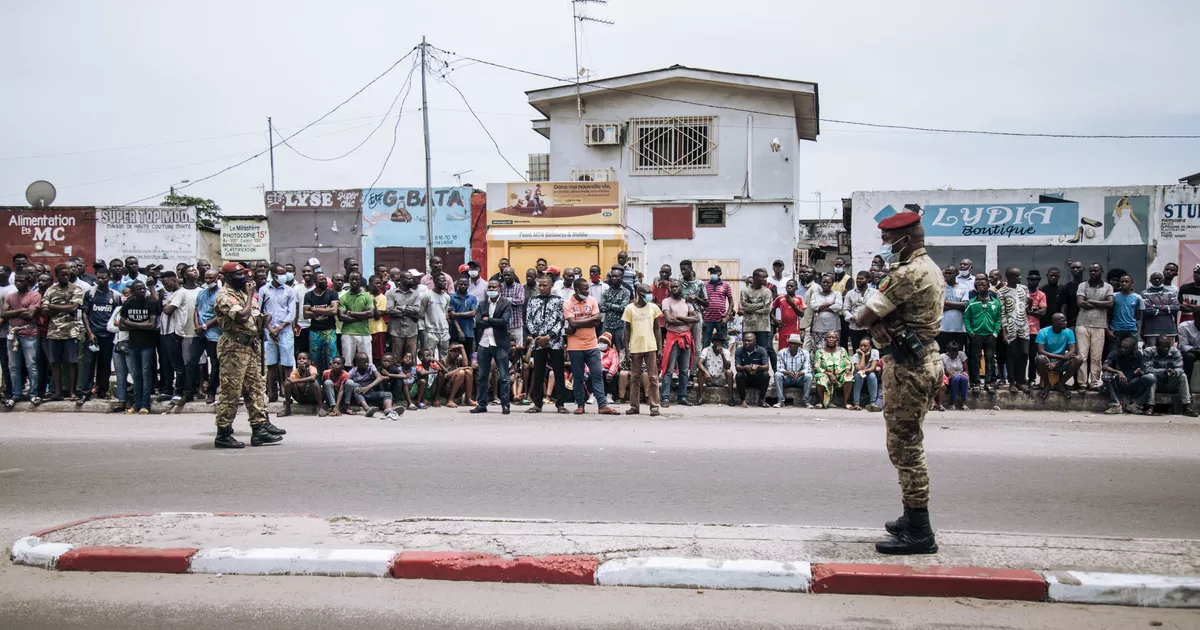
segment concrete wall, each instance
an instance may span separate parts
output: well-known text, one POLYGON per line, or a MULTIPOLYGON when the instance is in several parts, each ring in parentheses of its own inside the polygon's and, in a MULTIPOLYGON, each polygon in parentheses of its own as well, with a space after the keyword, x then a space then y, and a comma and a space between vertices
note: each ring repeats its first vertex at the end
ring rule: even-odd
POLYGON ((876 222, 883 216, 902 209, 905 204, 919 203, 925 211, 922 221, 927 231, 927 244, 934 248, 983 248, 985 259, 975 264, 990 269, 1009 264, 1000 253, 1010 247, 1057 248, 1064 264, 1068 255, 1086 261, 1121 260, 1144 259, 1144 267, 1136 270, 1135 280, 1141 287, 1150 272, 1159 270, 1169 261, 1181 265, 1180 283, 1190 281, 1190 267, 1200 260, 1200 188, 1178 185, 1174 186, 1125 186, 1055 189, 884 191, 855 192, 852 197, 852 253, 854 268, 867 268, 880 243, 876 222), (1137 224, 1118 217, 1115 208, 1119 205, 1126 199, 1137 224), (1039 195, 1059 197, 1063 202, 1040 204, 1039 195))
POLYGON ((748 175, 752 199, 793 201, 797 191, 799 142, 796 137, 793 103, 790 95, 686 83, 637 88, 639 93, 779 114, 775 116, 751 114, 708 106, 660 100, 613 92, 590 95, 585 100, 585 111, 581 122, 574 101, 555 104, 551 110, 551 181, 569 180, 571 169, 612 168, 625 189, 627 199, 657 198, 730 199, 743 194, 748 175), (663 116, 715 116, 717 120, 717 175, 630 176, 631 150, 628 145, 610 146, 585 146, 583 124, 607 122, 625 123, 632 118, 663 116), (783 148, 777 153, 771 151, 770 144, 777 137, 783 148), (746 168, 748 144, 750 148, 750 169, 746 168))
MULTIPOLYGON (((739 272, 744 276, 757 267, 770 268, 774 259, 783 259, 790 270, 795 238, 792 229, 796 222, 793 209, 785 210, 782 204, 751 204, 727 205, 726 228, 698 227, 694 229, 694 239, 652 240, 652 206, 628 204, 626 211, 627 215, 629 250, 643 253, 643 272, 649 277, 657 274, 658 268, 665 262, 677 268, 679 260, 739 260, 739 272)), ((697 268, 697 273, 704 276, 706 270, 697 268)))

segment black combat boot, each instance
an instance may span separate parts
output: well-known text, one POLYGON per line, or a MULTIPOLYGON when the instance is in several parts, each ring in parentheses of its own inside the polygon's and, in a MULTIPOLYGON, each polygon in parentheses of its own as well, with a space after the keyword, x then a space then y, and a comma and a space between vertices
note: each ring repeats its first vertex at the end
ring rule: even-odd
POLYGON ((893 536, 897 536, 908 530, 908 524, 907 511, 895 520, 885 522, 885 528, 887 532, 893 536))
POLYGON ((902 519, 907 521, 907 528, 903 531, 889 539, 876 543, 876 549, 879 553, 893 555, 934 554, 939 550, 929 520, 929 513, 927 508, 906 508, 902 519))
POLYGON ((270 433, 266 428, 268 423, 263 423, 252 427, 251 446, 259 446, 273 444, 280 442, 283 438, 281 436, 270 433))
POLYGON ((240 449, 245 447, 245 444, 239 441, 234 437, 232 425, 223 427, 218 427, 217 436, 214 442, 214 448, 240 449))
POLYGON ((287 433, 284 429, 278 427, 272 424, 269 419, 261 426, 269 433, 273 435, 279 436, 284 435, 287 433))

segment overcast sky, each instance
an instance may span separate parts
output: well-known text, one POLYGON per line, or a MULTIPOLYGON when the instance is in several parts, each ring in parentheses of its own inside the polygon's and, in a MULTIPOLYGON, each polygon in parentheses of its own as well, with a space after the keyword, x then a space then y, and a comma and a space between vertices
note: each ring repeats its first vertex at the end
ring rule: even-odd
MULTIPOLYGON (((573 68, 571 5, 567 0, 398 2, 269 0, 197 2, 22 0, 0 3, 0 23, 9 26, 0 42, 0 205, 24 205, 24 188, 38 178, 58 186, 58 205, 117 205, 153 195, 184 179, 197 180, 266 148, 266 116, 286 133, 294 132, 352 94, 418 44, 422 35, 443 49, 556 76, 570 76, 573 68)), ((818 82, 823 118, 935 127, 1092 134, 1200 134, 1200 82, 1195 81, 1200 3, 1194 0, 884 1, 869 2, 658 0, 615 0, 587 11, 617 24, 585 26, 582 64, 601 78, 676 64, 818 82)), ((854 190, 1037 187, 1171 183, 1200 169, 1200 140, 1066 140, 986 137, 875 130, 823 122, 819 141, 802 145, 802 192, 820 191, 830 214, 854 190)), ((517 169, 525 170, 527 153, 549 151, 548 142, 530 129, 526 91, 555 83, 478 64, 455 64, 451 75, 517 169)), ((516 178, 451 87, 436 79, 429 84, 434 186, 453 184, 455 171, 477 186, 516 178)), ((376 179, 391 144, 394 116, 362 148, 341 160, 316 163, 279 146, 275 155, 276 189, 366 188, 376 179)), ((296 148, 314 157, 335 157, 356 146, 379 123, 412 67, 408 60, 353 101, 293 141, 296 148)), ((390 161, 379 180, 379 186, 424 186, 419 83, 414 79, 390 161)), ((271 186, 266 155, 186 191, 216 200, 229 214, 262 210, 259 185, 271 186)))

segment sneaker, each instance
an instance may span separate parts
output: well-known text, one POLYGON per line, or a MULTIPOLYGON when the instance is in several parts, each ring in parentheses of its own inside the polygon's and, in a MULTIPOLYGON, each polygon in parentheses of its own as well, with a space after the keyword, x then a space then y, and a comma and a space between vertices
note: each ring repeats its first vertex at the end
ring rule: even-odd
POLYGON ((143 408, 137 411, 138 416, 139 415, 147 415, 150 413, 149 409, 143 408))
POLYGON ((125 415, 132 415, 136 413, 135 409, 133 407, 129 407, 124 411, 125 415))
POLYGON ((395 421, 399 421, 400 417, 394 410, 390 410, 384 415, 384 419, 395 421))
MULTIPOLYGON (((873 403, 866 405, 866 411, 871 412, 878 412, 883 411, 881 407, 873 403)), ((939 411, 945 411, 944 407, 939 406, 939 411)))

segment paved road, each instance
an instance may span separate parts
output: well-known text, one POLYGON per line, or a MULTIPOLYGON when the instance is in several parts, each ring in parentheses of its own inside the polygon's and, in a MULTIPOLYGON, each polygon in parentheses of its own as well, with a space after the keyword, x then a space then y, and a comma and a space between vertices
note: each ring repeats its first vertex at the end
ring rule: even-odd
POLYGON ((898 598, 777 593, 516 585, 335 578, 108 574, 96 576, 7 567, 22 574, 0 585, 0 626, 8 630, 53 630, 115 628, 126 630, 174 628, 205 630, 360 627, 524 630, 661 628, 712 629, 828 628, 848 630, 954 628, 1003 628, 1009 630, 1076 628, 1100 630, 1152 627, 1150 622, 1160 622, 1163 630, 1192 630, 1200 623, 1200 611, 999 602, 965 599, 898 598))
MULTIPOLYGON (((881 417, 847 412, 768 412, 705 408, 659 420, 489 414, 486 418, 446 410, 407 414, 400 422, 347 418, 292 418, 279 422, 291 431, 283 446, 228 452, 213 451, 211 417, 200 415, 134 417, 86 414, 5 414, 0 416, 0 534, 5 544, 42 526, 98 514, 144 511, 314 512, 386 518, 417 515, 495 516, 628 521, 686 521, 875 527, 899 510, 895 477, 884 452, 881 417)), ((823 627, 838 628, 924 628, 933 620, 959 628, 1144 627, 1157 620, 1166 628, 1196 628, 1200 615, 1190 612, 945 600, 583 588, 484 584, 398 583, 390 580, 62 574, 1 563, 0 568, 0 628, 114 627, 133 628, 329 627, 351 620, 361 625, 462 628, 658 627, 717 628, 823 627)), ((936 526, 946 529, 1154 537, 1200 537, 1200 423, 1179 420, 978 412, 970 415, 940 414, 927 424, 936 526)))
MULTIPOLYGON (((705 408, 664 420, 541 415, 479 416, 448 410, 406 414, 400 422, 351 418, 292 417, 280 422, 291 431, 283 445, 232 452, 211 449, 212 419, 199 415, 137 417, 82 414, 7 414, 0 417, 0 525, 34 524, 115 512, 172 510, 300 512, 381 516, 443 515, 630 521, 716 522, 875 527, 899 510, 898 487, 884 450, 881 416, 841 411, 760 413, 705 408)), ((1048 414, 975 412, 969 415, 941 414, 926 425, 936 526, 944 529, 1200 539, 1200 423, 1158 418, 1144 421, 1048 414)))

